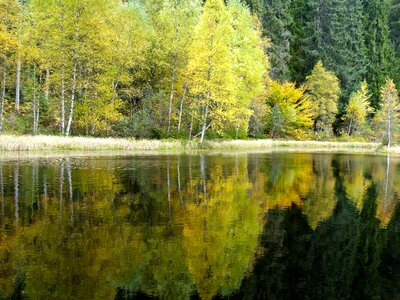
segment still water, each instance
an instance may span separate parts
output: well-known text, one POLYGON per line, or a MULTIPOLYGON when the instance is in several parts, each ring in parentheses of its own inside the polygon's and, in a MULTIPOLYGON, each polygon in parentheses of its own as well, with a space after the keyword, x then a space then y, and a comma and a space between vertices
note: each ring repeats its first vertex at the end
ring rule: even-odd
POLYGON ((392 299, 400 297, 400 158, 375 156, 334 154, 306 154, 275 153, 265 154, 120 156, 116 157, 77 157, 0 160, 0 299, 142 299, 151 298, 174 299, 392 299))

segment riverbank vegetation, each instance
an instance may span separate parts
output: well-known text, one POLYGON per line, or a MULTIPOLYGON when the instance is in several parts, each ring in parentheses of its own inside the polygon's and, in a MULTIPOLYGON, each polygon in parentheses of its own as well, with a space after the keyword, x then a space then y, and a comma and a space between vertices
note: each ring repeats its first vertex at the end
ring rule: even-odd
MULTIPOLYGON (((207 140, 202 143, 197 140, 191 141, 178 139, 158 140, 140 140, 117 138, 72 137, 52 136, 20 136, 2 135, 0 139, 0 151, 1 155, 5 155, 9 152, 25 152, 30 151, 34 152, 53 151, 62 151, 67 150, 82 151, 88 155, 88 151, 106 151, 110 150, 133 151, 137 152, 142 150, 146 151, 151 150, 160 151, 211 150, 236 151, 240 150, 249 151, 272 151, 276 150, 285 151, 305 151, 322 152, 339 151, 359 153, 387 153, 387 147, 382 147, 380 143, 362 142, 334 142, 312 141, 296 141, 271 139, 257 140, 207 140)), ((400 148, 394 147, 390 148, 390 153, 400 153, 400 148)))
POLYGON ((202 144, 205 139, 229 139, 266 138, 308 140, 334 140, 382 142, 390 146, 397 141, 399 101, 396 85, 400 83, 399 0, 386 1, 374 0, 347 0, 322 2, 317 0, 284 0, 265 2, 259 0, 231 1, 213 0, 162 0, 158 1, 76 0, 0 0, 0 131, 6 134, 84 135, 89 136, 152 139, 174 138, 187 141, 178 144, 202 144))

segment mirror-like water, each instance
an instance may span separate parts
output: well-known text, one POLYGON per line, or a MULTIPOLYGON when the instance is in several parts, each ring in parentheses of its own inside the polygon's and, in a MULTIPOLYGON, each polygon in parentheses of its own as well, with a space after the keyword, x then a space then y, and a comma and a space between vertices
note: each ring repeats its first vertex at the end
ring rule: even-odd
POLYGON ((275 154, 190 155, 168 155, 117 157, 10 160, 0 161, 0 298, 45 299, 97 299, 152 298, 175 299, 199 298, 268 299, 392 299, 400 296, 400 207, 398 197, 400 189, 400 159, 374 156, 327 154, 275 154))

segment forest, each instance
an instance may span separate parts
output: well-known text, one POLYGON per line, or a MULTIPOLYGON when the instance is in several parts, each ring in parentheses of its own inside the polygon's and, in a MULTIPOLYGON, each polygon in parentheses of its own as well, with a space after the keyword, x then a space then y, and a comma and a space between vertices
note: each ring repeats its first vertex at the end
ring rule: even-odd
POLYGON ((400 83, 400 0, 242 0, 140 0, 128 1, 106 0, 0 0, 0 132, 10 134, 33 134, 107 136, 143 138, 200 139, 226 138, 230 139, 265 138, 317 140, 380 141, 389 146, 397 141, 400 107, 399 94, 396 88, 400 83))

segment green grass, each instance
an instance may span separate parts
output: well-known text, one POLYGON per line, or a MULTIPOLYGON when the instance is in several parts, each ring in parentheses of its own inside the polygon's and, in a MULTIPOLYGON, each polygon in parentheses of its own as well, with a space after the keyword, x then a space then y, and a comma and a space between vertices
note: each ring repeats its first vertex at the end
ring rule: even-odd
MULTIPOLYGON (((112 151, 116 150, 125 151, 150 151, 148 150, 161 151, 212 150, 230 151, 228 150, 259 151, 267 150, 272 151, 276 150, 295 151, 306 151, 321 152, 340 151, 360 153, 385 153, 387 150, 378 143, 348 142, 329 142, 307 141, 287 141, 264 139, 266 140, 208 140, 201 146, 198 141, 176 140, 144 140, 109 138, 77 137, 45 136, 22 136, 0 135, 0 151, 4 152, 43 151, 67 151, 71 150, 84 152, 95 151, 112 151)), ((400 153, 400 147, 392 147, 389 152, 392 153, 400 153)))

